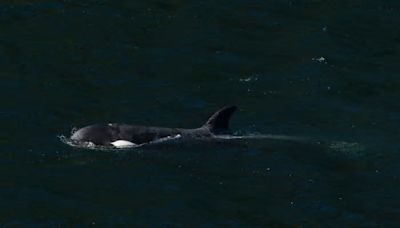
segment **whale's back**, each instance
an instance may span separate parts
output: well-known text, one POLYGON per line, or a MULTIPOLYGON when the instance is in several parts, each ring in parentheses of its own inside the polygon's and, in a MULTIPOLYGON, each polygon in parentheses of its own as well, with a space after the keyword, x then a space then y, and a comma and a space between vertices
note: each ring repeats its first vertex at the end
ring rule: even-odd
POLYGON ((173 137, 177 135, 181 135, 184 137, 191 137, 195 138, 202 137, 211 137, 216 134, 226 133, 229 129, 229 120, 237 108, 234 106, 227 106, 214 113, 202 127, 193 129, 172 128, 140 126, 134 125, 112 123, 108 124, 97 124, 84 127, 73 133, 71 137, 71 140, 78 143, 83 142, 89 142, 98 145, 114 145, 117 140, 121 141, 126 144, 126 142, 132 143, 137 145, 168 137, 173 137))

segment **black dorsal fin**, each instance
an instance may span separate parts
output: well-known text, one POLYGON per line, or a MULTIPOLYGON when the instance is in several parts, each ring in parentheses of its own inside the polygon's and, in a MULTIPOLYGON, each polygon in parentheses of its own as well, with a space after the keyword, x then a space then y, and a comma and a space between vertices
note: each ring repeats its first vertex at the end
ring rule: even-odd
POLYGON ((208 120, 203 126, 209 128, 210 131, 214 133, 220 133, 225 132, 229 130, 229 121, 234 112, 236 111, 237 107, 235 106, 227 106, 222 108, 212 115, 208 120))

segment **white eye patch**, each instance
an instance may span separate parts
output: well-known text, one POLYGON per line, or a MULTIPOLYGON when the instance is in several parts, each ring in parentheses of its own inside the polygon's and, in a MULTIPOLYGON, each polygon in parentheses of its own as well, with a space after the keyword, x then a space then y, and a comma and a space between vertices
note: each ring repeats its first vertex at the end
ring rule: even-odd
POLYGON ((118 140, 110 143, 117 148, 127 148, 132 147, 138 145, 129 141, 123 140, 118 140))

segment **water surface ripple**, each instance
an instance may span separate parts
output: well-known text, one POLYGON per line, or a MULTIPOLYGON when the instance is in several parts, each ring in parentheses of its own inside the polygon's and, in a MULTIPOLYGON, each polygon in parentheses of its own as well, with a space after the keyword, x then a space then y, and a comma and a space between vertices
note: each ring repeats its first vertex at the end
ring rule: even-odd
POLYGON ((85 226, 205 227, 322 226, 342 227, 349 226, 399 226, 400 199, 399 110, 400 81, 398 73, 400 6, 397 1, 336 1, 332 0, 294 1, 193 1, 63 0, 10 0, 0 2, 0 89, 1 93, 0 120, 2 127, 0 135, 0 227, 25 226, 44 227, 85 226), (265 135, 270 137, 190 142, 171 142, 121 151, 91 150, 71 147, 61 142, 57 136, 69 135, 70 129, 96 123, 117 122, 157 126, 190 128, 200 126, 217 108, 235 103, 240 108, 232 120, 232 128, 237 136, 265 135))

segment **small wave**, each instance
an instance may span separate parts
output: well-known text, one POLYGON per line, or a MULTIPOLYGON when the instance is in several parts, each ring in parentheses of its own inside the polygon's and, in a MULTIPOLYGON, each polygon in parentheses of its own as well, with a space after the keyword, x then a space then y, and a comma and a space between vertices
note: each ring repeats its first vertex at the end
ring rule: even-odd
POLYGON ((258 79, 258 75, 256 75, 258 74, 254 75, 244 78, 240 78, 239 81, 240 82, 245 83, 255 81, 259 80, 258 79))
POLYGON ((331 143, 330 143, 328 147, 329 151, 334 154, 345 155, 343 156, 354 158, 360 158, 364 156, 365 156, 365 150, 366 150, 365 146, 358 143, 353 143, 341 141, 336 141, 331 143))
POLYGON ((312 60, 318 62, 322 63, 327 64, 327 61, 325 57, 321 56, 322 57, 318 57, 312 58, 312 60))

